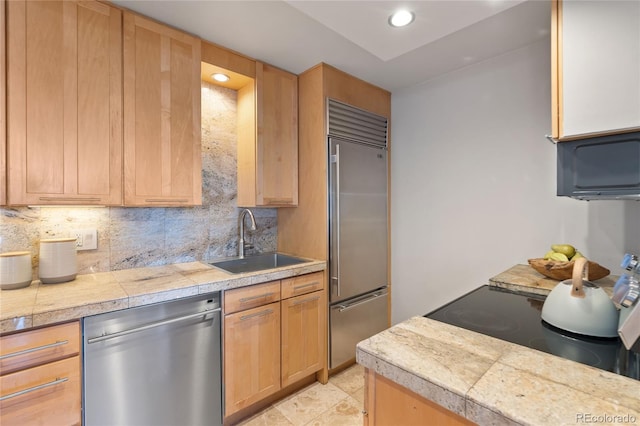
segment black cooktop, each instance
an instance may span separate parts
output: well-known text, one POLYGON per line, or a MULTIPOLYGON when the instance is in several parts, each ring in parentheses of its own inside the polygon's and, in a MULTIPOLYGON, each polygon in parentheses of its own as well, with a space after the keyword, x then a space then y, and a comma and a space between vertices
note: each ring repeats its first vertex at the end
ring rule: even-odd
POLYGON ((619 338, 598 338, 579 335, 562 330, 548 324, 541 319, 541 312, 545 296, 513 292, 485 285, 425 315, 429 318, 552 354, 629 377, 640 380, 640 351, 636 351, 638 344, 630 351, 626 349, 619 338))

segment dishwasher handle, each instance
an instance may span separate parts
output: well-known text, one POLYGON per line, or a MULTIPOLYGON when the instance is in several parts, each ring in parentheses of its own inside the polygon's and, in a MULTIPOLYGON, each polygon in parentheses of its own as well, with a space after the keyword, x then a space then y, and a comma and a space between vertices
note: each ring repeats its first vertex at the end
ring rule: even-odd
POLYGON ((87 339, 88 344, 96 343, 113 338, 119 337, 143 331, 161 326, 208 315, 217 312, 221 312, 221 308, 211 310, 203 311, 196 313, 179 317, 161 321, 130 329, 91 338, 87 339))

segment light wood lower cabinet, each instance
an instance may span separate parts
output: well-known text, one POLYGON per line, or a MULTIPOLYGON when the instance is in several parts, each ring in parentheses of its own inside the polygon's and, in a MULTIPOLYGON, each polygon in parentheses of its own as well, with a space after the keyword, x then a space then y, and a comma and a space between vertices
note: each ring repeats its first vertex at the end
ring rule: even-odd
POLYGON ((4 336, 0 337, 0 354, 2 358, 0 365, 0 422, 3 426, 18 425, 53 425, 60 426, 81 424, 81 372, 80 349, 80 326, 78 321, 4 336))
POLYGON ((326 368, 326 333, 327 327, 326 316, 327 308, 324 284, 324 271, 231 290, 224 292, 224 378, 225 420, 234 415, 243 416, 248 412, 238 412, 272 395, 278 391, 304 379, 326 368))
POLYGON ((326 315, 327 307, 326 303, 325 292, 321 290, 283 300, 281 304, 282 328, 282 387, 287 386, 317 371, 322 369, 325 343, 326 315))
POLYGON ((473 425, 474 423, 456 414, 433 402, 428 400, 405 388, 377 374, 369 369, 365 369, 365 389, 364 426, 394 426, 398 425, 409 426, 437 425, 442 426, 450 426, 473 425))
POLYGON ((0 0, 0 87, 0 205, 6 205, 6 54, 6 43, 5 0, 0 0))
POLYGON ((224 336, 225 372, 225 415, 230 415, 270 395, 280 389, 280 301, 255 308, 230 314, 225 316, 224 336))

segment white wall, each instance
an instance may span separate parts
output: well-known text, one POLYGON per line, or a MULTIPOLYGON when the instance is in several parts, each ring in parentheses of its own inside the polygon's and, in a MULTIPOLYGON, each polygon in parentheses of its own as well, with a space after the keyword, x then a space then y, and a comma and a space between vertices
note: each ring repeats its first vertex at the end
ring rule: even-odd
POLYGON ((610 268, 615 275, 620 273, 618 266, 623 254, 628 251, 640 254, 640 202, 624 201, 581 201, 556 196, 556 147, 543 137, 550 132, 550 42, 548 38, 523 48, 392 94, 392 213, 392 321, 396 323, 414 315, 421 315, 487 282, 489 278, 517 264, 526 264, 528 258, 542 257, 552 243, 569 243, 575 245, 589 258, 610 268))

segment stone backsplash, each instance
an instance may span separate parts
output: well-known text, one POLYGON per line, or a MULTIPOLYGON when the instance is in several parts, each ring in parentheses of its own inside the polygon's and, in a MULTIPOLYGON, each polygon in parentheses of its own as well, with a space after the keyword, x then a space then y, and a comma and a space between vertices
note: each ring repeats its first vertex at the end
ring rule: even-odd
MULTIPOLYGON (((202 155, 203 177, 202 206, 179 208, 149 208, 93 207, 80 208, 34 207, 0 208, 0 252, 19 251, 32 251, 35 278, 37 278, 39 239, 70 237, 74 230, 92 228, 98 231, 98 249, 78 252, 78 270, 80 274, 200 260, 209 260, 236 255, 239 210, 236 206, 237 191, 236 154, 237 137, 236 128, 236 91, 202 82, 202 155)), ((251 231, 245 226, 247 240, 255 246, 254 252, 275 251, 277 246, 277 209, 252 209, 256 217, 257 231, 251 231)))

